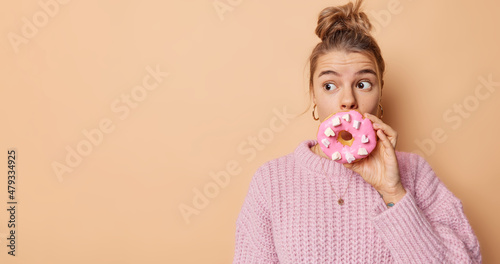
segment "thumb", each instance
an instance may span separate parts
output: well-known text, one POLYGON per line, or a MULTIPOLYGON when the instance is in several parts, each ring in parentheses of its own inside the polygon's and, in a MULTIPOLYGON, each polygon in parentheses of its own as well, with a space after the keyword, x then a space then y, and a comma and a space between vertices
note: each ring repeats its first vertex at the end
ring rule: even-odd
POLYGON ((352 169, 353 165, 353 164, 348 163, 344 163, 343 165, 345 168, 352 169))
POLYGON ((360 168, 359 164, 357 164, 358 162, 354 163, 345 163, 343 164, 345 168, 349 169, 359 174, 360 174, 360 168))

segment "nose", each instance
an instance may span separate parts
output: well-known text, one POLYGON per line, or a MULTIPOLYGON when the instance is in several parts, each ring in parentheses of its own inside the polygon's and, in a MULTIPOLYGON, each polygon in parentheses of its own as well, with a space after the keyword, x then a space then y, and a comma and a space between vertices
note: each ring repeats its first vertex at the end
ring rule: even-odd
POLYGON ((356 99, 351 88, 346 88, 341 90, 343 90, 340 100, 342 110, 348 110, 357 109, 358 107, 356 99))

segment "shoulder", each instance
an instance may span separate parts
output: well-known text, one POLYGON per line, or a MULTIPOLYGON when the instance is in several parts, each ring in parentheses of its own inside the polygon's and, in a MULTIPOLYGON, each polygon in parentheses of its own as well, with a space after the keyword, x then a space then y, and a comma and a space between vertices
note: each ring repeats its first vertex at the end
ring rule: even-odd
POLYGON ((428 184, 433 181, 439 181, 434 172, 430 164, 421 156, 417 154, 409 152, 396 151, 401 180, 405 188, 409 188, 412 190, 423 184, 428 184))
POLYGON ((256 169, 252 179, 254 181, 266 192, 276 191, 277 188, 287 188, 296 178, 300 176, 301 167, 306 165, 303 164, 309 157, 313 155, 308 147, 315 142, 311 140, 305 140, 300 142, 296 148, 285 154, 264 162, 256 169))
POLYGON ((404 152, 396 152, 400 173, 401 180, 405 189, 413 194, 418 203, 421 208, 427 208, 434 200, 438 200, 442 201, 447 200, 451 200, 455 203, 460 203, 459 199, 451 192, 435 173, 430 164, 421 156, 414 153, 404 152), (439 197, 435 199, 428 199, 428 197, 439 197))
POLYGON ((418 170, 416 171, 421 171, 423 170, 427 172, 432 169, 430 164, 429 164, 425 158, 415 153, 399 151, 396 151, 396 154, 400 168, 401 169, 413 171, 418 170))
POLYGON ((283 179, 288 171, 293 171, 289 165, 293 162, 294 157, 293 152, 285 155, 269 160, 261 164, 258 168, 254 170, 254 173, 250 180, 249 188, 249 192, 255 194, 253 195, 258 195, 259 199, 262 199, 268 208, 272 208, 271 204, 277 194, 276 192, 280 185, 288 181, 283 179))
POLYGON ((278 174, 280 172, 287 169, 295 163, 295 157, 293 153, 288 153, 290 154, 283 155, 269 160, 263 163, 256 169, 256 173, 255 174, 260 176, 264 176, 267 178, 276 177, 278 174))
POLYGON ((430 166, 426 160, 421 156, 415 153, 410 152, 396 151, 396 154, 398 162, 400 169, 411 171, 413 171, 420 168, 420 169, 424 167, 430 166))
POLYGON ((299 142, 297 146, 292 150, 286 154, 269 160, 260 165, 257 170, 258 173, 263 173, 267 175, 275 175, 279 173, 285 172, 292 169, 296 165, 300 163, 305 163, 313 154, 309 148, 315 144, 315 140, 304 140, 299 142))

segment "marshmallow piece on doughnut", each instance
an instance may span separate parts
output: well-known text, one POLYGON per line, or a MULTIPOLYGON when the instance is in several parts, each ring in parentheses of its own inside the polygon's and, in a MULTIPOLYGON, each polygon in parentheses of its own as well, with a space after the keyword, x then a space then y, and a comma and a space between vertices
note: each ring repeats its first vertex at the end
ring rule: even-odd
POLYGON ((324 133, 327 137, 332 136, 332 137, 335 136, 335 132, 329 127, 326 129, 325 129, 324 133))
POLYGON ((359 148, 358 151, 358 155, 368 155, 368 153, 366 149, 364 148, 359 148))
POLYGON ((322 142, 324 146, 328 148, 330 143, 328 139, 326 138, 325 138, 320 142, 322 142))
POLYGON ((353 163, 351 162, 355 160, 355 158, 350 152, 346 152, 345 156, 348 163, 353 163))
POLYGON ((332 119, 332 124, 335 128, 335 126, 339 126, 341 123, 340 119, 338 118, 340 117, 336 117, 332 119))
POLYGON ((350 122, 350 115, 348 114, 346 114, 341 117, 348 122, 350 122))
POLYGON ((333 153, 332 156, 332 160, 340 160, 342 158, 340 152, 337 151, 333 153))
POLYGON ((364 143, 368 143, 369 141, 368 137, 366 135, 362 135, 361 142, 364 143))
POLYGON ((360 124, 361 124, 358 120, 354 120, 353 122, 353 126, 355 129, 359 129, 360 128, 360 124))

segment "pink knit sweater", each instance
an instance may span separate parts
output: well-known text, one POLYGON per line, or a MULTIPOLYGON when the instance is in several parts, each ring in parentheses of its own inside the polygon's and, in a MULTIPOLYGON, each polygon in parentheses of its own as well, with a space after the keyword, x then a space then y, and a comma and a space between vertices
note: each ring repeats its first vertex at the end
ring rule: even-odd
POLYGON ((319 156, 311 151, 310 147, 316 144, 318 140, 304 140, 292 153, 267 162, 259 167, 252 179, 245 199, 236 223, 236 240, 233 263, 418 263, 482 263, 478 241, 463 211, 461 201, 451 193, 437 177, 427 162, 421 157, 415 154, 396 151, 402 183, 408 193, 393 207, 388 209, 376 190, 359 175, 337 163, 319 156), (348 189, 342 197, 345 201, 345 205, 340 206, 330 184, 322 171, 322 163, 337 195, 348 189))

